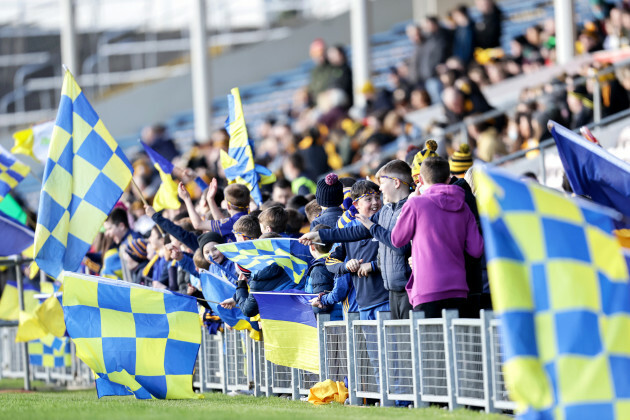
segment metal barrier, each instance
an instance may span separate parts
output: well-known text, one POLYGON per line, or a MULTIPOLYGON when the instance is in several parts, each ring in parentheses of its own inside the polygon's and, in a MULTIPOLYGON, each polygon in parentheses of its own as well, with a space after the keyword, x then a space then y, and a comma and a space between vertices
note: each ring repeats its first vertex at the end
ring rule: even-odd
MULTIPOLYGON (((481 319, 459 319, 456 311, 444 311, 442 318, 424 319, 422 313, 413 312, 410 320, 390 320, 388 312, 379 312, 377 320, 359 320, 357 313, 350 313, 345 321, 330 321, 328 315, 319 315, 318 322, 320 345, 320 373, 315 373, 273 364, 265 359, 264 341, 253 341, 246 332, 229 329, 212 336, 203 328, 201 346, 193 377, 193 385, 201 392, 216 390, 227 392, 251 393, 256 396, 285 395, 295 400, 308 394, 311 387, 321 380, 347 381, 350 404, 358 405, 375 402, 382 406, 392 405, 397 401, 409 401, 417 408, 431 403, 445 404, 452 410, 462 405, 478 407, 488 412, 503 410, 514 410, 515 404, 509 400, 501 370, 503 360, 500 342, 499 321, 493 318, 492 313, 481 311, 481 319)), ((49 368, 33 367, 29 377, 60 385, 94 385, 91 370, 77 358, 75 348, 71 343, 72 366, 68 368, 49 368)), ((22 345, 15 342, 17 326, 0 327, 0 378, 19 378, 24 376, 22 345)))

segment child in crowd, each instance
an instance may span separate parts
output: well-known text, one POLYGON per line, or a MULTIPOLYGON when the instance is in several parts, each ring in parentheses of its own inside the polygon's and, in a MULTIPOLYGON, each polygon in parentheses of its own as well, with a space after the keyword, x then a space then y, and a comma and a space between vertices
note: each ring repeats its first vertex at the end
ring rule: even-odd
POLYGON ((149 261, 142 274, 146 277, 151 273, 151 283, 153 287, 160 288, 168 288, 168 272, 167 267, 168 263, 165 257, 164 238, 156 224, 151 230, 147 246, 147 254, 149 261))
POLYGON ((303 242, 314 241, 322 241, 327 243, 338 242, 352 242, 374 238, 378 240, 378 266, 384 281, 384 288, 389 291, 389 302, 392 319, 407 319, 412 308, 405 287, 411 275, 408 259, 411 254, 411 246, 408 244, 400 248, 393 246, 391 242, 391 232, 402 209, 413 189, 413 184, 410 167, 402 160, 393 160, 381 167, 376 175, 380 183, 380 189, 387 204, 369 219, 360 213, 356 216, 359 223, 355 222, 342 229, 335 229, 317 232, 318 234, 310 233, 303 236, 303 242))
POLYGON ((407 245, 412 241, 412 276, 406 287, 414 311, 424 311, 426 317, 440 317, 442 309, 464 310, 468 293, 465 268, 464 251, 474 257, 480 257, 483 251, 483 241, 472 213, 464 201, 464 189, 455 185, 446 185, 450 175, 449 162, 439 157, 430 157, 424 160, 420 169, 420 180, 425 189, 420 197, 411 197, 403 208, 391 235, 392 244, 399 247, 407 245))
POLYGON ((124 258, 127 267, 130 273, 130 278, 133 283, 144 285, 147 284, 147 280, 143 275, 143 270, 148 263, 147 254, 147 243, 144 239, 138 238, 132 240, 125 248, 124 258))
POLYGON ((311 223, 321 214, 322 210, 321 206, 318 204, 316 200, 311 200, 305 207, 305 211, 309 224, 311 223))
POLYGON ((123 260, 121 260, 121 251, 124 251, 124 247, 131 243, 135 239, 141 237, 138 233, 130 229, 128 214, 123 208, 119 207, 113 209, 103 225, 106 237, 112 240, 110 247, 104 254, 102 259, 103 263, 101 270, 101 276, 110 278, 125 279, 131 282, 131 279, 126 277, 129 273, 123 260))
MULTIPOLYGON (((332 245, 330 244, 326 245, 312 244, 309 248, 314 259, 309 266, 305 276, 307 279, 305 290, 306 293, 322 294, 329 293, 333 290, 335 281, 333 275, 326 267, 326 259, 329 255, 332 245)), ((313 307, 314 313, 332 313, 331 320, 342 320, 340 306, 336 304, 317 307, 313 307)), ((319 224, 312 228, 315 232, 331 228, 328 226, 319 224)))
POLYGON ((273 232, 280 234, 285 233, 288 221, 288 216, 286 210, 280 206, 274 206, 264 210, 259 216, 258 220, 260 224, 261 231, 263 234, 273 232))
POLYGON ((319 224, 323 224, 329 226, 336 226, 338 220, 343 213, 341 206, 344 200, 343 187, 336 174, 330 173, 324 178, 318 181, 316 193, 316 201, 321 206, 322 212, 316 219, 311 222, 311 228, 319 224))
MULTIPOLYGON (((370 238, 354 242, 342 243, 333 250, 327 259, 326 264, 329 271, 339 275, 348 273, 352 273, 352 281, 356 290, 356 300, 359 306, 360 320, 376 319, 376 311, 389 311, 389 295, 383 284, 383 279, 377 264, 378 243, 370 238)), ((360 214, 368 218, 377 213, 381 208, 381 203, 378 185, 370 181, 361 180, 354 184, 352 188, 353 203, 360 214)), ((319 299, 319 305, 324 302, 326 294, 319 299)), ((315 301, 311 303, 315 306, 318 302, 315 301)), ((325 231, 314 232, 319 234, 325 231)), ((357 220, 351 223, 359 223, 357 220)))
POLYGON ((194 228, 203 231, 212 231, 220 234, 225 237, 226 242, 234 242, 235 238, 232 232, 233 224, 241 217, 248 213, 250 198, 250 193, 248 188, 244 185, 236 183, 230 185, 225 188, 224 192, 229 218, 224 218, 221 210, 216 203, 215 199, 218 189, 216 179, 213 179, 208 189, 207 200, 209 206, 214 220, 203 220, 196 211, 190 195, 182 183, 179 184, 178 191, 178 195, 185 203, 194 228))

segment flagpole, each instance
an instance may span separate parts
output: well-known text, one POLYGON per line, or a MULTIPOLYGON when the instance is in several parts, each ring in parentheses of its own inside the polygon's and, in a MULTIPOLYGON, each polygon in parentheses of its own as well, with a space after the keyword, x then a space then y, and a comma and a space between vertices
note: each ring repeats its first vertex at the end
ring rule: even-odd
MULTIPOLYGON (((145 206, 149 206, 148 202, 146 200, 143 195, 142 191, 136 183, 132 175, 131 180, 131 181, 142 201, 145 206)), ((164 238, 165 234, 161 227, 157 224, 156 225, 159 231, 164 238)))

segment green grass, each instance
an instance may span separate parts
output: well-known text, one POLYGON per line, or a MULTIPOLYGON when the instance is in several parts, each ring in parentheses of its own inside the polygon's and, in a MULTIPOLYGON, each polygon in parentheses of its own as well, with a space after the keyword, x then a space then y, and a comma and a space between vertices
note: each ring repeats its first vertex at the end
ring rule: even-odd
MULTIPOLYGON (((419 409, 367 407, 353 407, 337 405, 315 406, 309 403, 274 397, 266 398, 262 397, 240 396, 232 397, 218 393, 207 393, 203 400, 137 400, 132 397, 106 397, 99 400, 94 389, 87 391, 66 391, 60 392, 40 391, 28 393, 0 392, 0 415, 1 419, 92 420, 120 420, 124 419, 145 420, 178 419, 176 420, 209 418, 214 419, 282 419, 295 420, 310 417, 326 420, 380 419, 385 418, 423 420, 443 419, 456 420, 506 420, 510 417, 495 414, 491 415, 467 410, 449 411, 435 407, 419 409)), ((2 380, 0 384, 0 389, 18 388, 23 384, 19 381, 10 381, 2 380)))

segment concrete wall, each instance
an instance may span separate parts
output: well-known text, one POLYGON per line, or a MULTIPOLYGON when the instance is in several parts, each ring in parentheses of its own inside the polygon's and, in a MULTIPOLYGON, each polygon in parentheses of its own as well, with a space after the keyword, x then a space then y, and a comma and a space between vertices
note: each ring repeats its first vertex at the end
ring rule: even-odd
MULTIPOLYGON (((315 22, 294 30, 289 38, 246 47, 214 58, 211 64, 213 96, 226 95, 232 87, 245 85, 261 80, 275 72, 290 69, 296 66, 308 57, 308 47, 314 38, 320 37, 329 43, 350 44, 349 14, 345 13, 333 19, 315 22)), ((117 95, 93 104, 114 137, 133 135, 144 125, 164 120, 176 113, 192 109, 191 82, 190 74, 148 84, 134 87, 117 95)), ((412 2, 408 0, 372 0, 372 33, 382 32, 390 28, 393 24, 412 19, 412 2)))

